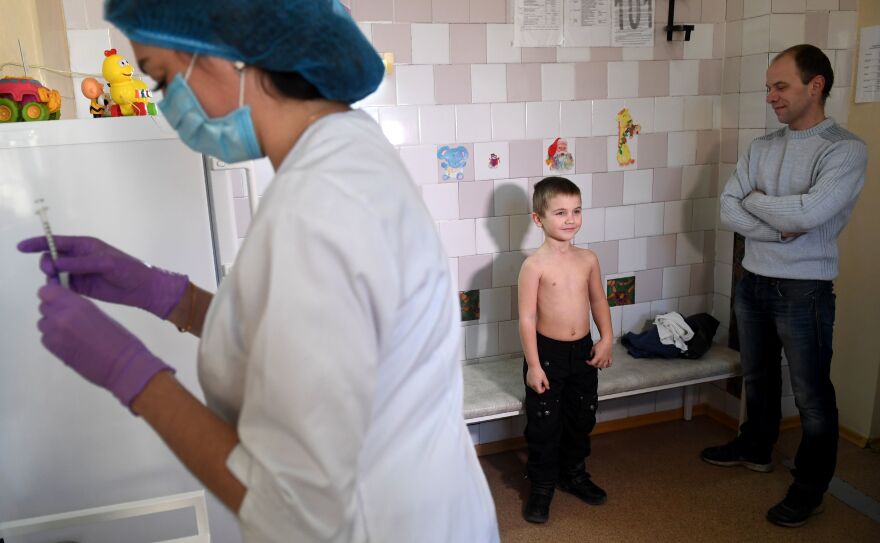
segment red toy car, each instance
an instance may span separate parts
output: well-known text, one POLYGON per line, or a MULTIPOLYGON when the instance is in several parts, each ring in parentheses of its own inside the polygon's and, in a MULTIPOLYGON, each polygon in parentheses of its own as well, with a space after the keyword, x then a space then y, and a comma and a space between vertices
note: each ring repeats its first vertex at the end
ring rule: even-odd
POLYGON ((37 79, 10 77, 3 77, 0 81, 0 123, 22 121, 54 120, 60 118, 61 97, 58 91, 45 87, 37 79))

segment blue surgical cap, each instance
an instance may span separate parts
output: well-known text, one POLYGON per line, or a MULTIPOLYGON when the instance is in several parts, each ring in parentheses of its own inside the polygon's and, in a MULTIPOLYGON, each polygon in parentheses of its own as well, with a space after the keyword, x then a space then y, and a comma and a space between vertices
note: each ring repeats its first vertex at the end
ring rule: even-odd
POLYGON ((159 47, 241 61, 268 71, 298 73, 319 90, 323 97, 347 103, 356 102, 373 92, 382 80, 384 69, 381 59, 338 0, 105 0, 105 18, 117 27, 133 41, 159 47))

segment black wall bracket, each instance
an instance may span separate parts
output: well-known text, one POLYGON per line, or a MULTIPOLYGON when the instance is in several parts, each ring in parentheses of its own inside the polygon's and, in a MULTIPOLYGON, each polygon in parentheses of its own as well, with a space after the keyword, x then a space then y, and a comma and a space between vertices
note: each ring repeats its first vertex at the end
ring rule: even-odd
POLYGON ((668 23, 665 28, 667 36, 667 41, 673 41, 673 32, 685 32, 684 41, 690 41, 691 33, 695 29, 694 25, 674 25, 674 18, 675 0, 669 0, 668 17, 668 23))

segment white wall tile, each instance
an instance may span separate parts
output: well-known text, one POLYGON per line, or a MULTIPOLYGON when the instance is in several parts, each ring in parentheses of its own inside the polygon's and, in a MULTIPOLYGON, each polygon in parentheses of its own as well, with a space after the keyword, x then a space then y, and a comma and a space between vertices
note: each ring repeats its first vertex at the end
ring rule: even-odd
POLYGON ((762 92, 754 92, 750 93, 744 93, 740 94, 739 116, 739 128, 764 128, 766 125, 766 93, 762 92))
POLYGON ((455 140, 455 107, 451 105, 442 105, 438 106, 423 106, 419 108, 419 119, 420 139, 422 144, 445 144, 455 140))
POLYGON ((730 297, 718 293, 714 293, 712 297, 713 301, 711 314, 717 319, 718 319, 721 327, 728 328, 730 324, 730 297))
POLYGON ((766 52, 742 57, 740 69, 740 92, 752 92, 765 91, 766 85, 766 74, 769 63, 769 56, 766 52))
POLYGON ((803 13, 806 9, 806 0, 772 0, 771 9, 772 13, 803 13))
POLYGON ((716 261, 714 264, 714 292, 730 297, 732 284, 732 265, 730 264, 716 261))
POLYGON ((664 217, 664 234, 679 233, 690 230, 692 215, 692 202, 688 200, 675 201, 665 202, 664 217))
POLYGON ((592 174, 569 174, 565 176, 576 185, 577 185, 581 192, 581 204, 583 209, 591 208, 592 204, 592 174))
POLYGON ((745 20, 743 20, 742 55, 747 55, 761 53, 765 53, 769 51, 770 35, 770 15, 766 15, 745 20))
MULTIPOLYGON (((70 56, 70 71, 94 74, 100 74, 104 57, 101 52, 110 48, 109 28, 88 30, 68 30, 67 39, 70 56)), ((32 54, 28 61, 33 62, 32 54)), ((79 88, 75 94, 79 95, 79 88)))
POLYGON ((712 189, 713 174, 717 168, 717 164, 698 165, 684 166, 682 170, 682 199, 704 198, 708 197, 712 189))
POLYGON ((718 198, 700 198, 693 201, 693 221, 692 228, 696 230, 713 230, 716 226, 719 215, 718 202, 718 198))
POLYGON ((474 218, 454 221, 445 221, 439 223, 439 232, 441 240, 446 251, 447 256, 454 257, 472 255, 476 253, 475 244, 475 225, 474 218))
POLYGON ((637 97, 639 93, 639 67, 637 61, 629 61, 627 62, 610 62, 607 64, 608 72, 607 76, 608 88, 608 98, 637 97))
MULTIPOLYGON (((625 100, 625 105, 630 111, 634 122, 640 126, 640 134, 655 132, 654 123, 654 110, 655 98, 631 98, 625 100)), ((614 135, 618 134, 615 129, 614 135)))
POLYGON ((567 137, 589 137, 592 133, 592 101, 565 101, 561 103, 561 128, 560 135, 567 137))
POLYGON ((686 59, 713 59, 714 24, 695 24, 689 41, 684 42, 683 57, 686 59))
POLYGON ((686 296, 689 294, 690 284, 690 265, 664 268, 663 273, 662 296, 665 298, 672 298, 686 296))
POLYGON ((419 111, 417 107, 411 106, 403 106, 399 107, 388 107, 380 108, 380 114, 379 123, 382 130, 386 137, 392 145, 415 145, 419 143, 418 120, 419 111))
POLYGON ((699 86, 699 60, 674 60, 670 61, 670 74, 669 79, 671 96, 690 95, 697 95, 699 86))
POLYGON ((678 298, 669 298, 653 301, 651 303, 651 314, 656 317, 658 315, 667 313, 678 310, 679 305, 678 298))
POLYGON ((522 352, 522 346, 518 329, 519 323, 518 319, 499 323, 499 350, 502 354, 522 352))
POLYGON ((694 164, 696 159, 696 132, 672 132, 668 134, 667 161, 667 165, 670 167, 694 164))
POLYGON ((679 302, 680 313, 686 317, 699 313, 708 312, 710 309, 710 297, 706 295, 691 295, 682 297, 679 302))
POLYGON ((493 140, 503 140, 507 141, 516 140, 521 140, 525 138, 525 103, 496 103, 491 105, 492 131, 492 136, 493 140))
POLYGON ((434 184, 422 185, 422 196, 429 211, 435 220, 457 220, 459 216, 458 187, 458 183, 447 183, 439 184, 434 184))
POLYGON ((845 126, 848 122, 849 103, 849 99, 851 88, 847 87, 842 87, 838 88, 835 84, 827 101, 825 110, 827 114, 833 118, 839 123, 845 126))
POLYGON ((515 250, 520 250, 533 249, 539 247, 544 241, 543 231, 532 221, 531 215, 515 215, 510 217, 510 238, 511 248, 515 250))
POLYGON ((473 358, 491 356, 497 355, 499 351, 498 336, 498 323, 491 323, 464 327, 465 338, 466 354, 468 358, 473 358))
POLYGON ((743 21, 739 20, 737 21, 728 21, 725 26, 725 41, 724 54, 726 58, 734 57, 738 57, 742 55, 742 35, 743 21))
POLYGON ((530 213, 530 206, 528 198, 528 179, 522 178, 518 179, 502 179, 494 181, 494 211, 496 216, 524 214, 530 213))
POLYGON ((602 136, 617 135, 617 117, 618 113, 627 103, 622 99, 609 99, 607 100, 594 100, 592 103, 592 135, 597 136, 602 136))
POLYGON ((433 66, 427 65, 402 65, 396 67, 397 101, 399 105, 411 105, 434 104, 434 89, 433 66))
POLYGON ((554 64, 542 64, 541 69, 542 91, 542 101, 573 100, 575 96, 575 73, 574 64, 570 63, 558 63, 554 64))
POLYGON ((521 48, 513 46, 514 28, 512 24, 487 24, 487 62, 503 64, 508 63, 519 63, 521 60, 521 48))
POLYGON ((491 119, 490 106, 487 104, 467 104, 456 106, 456 130, 458 142, 482 142, 491 140, 491 119))
POLYGON ((684 97, 660 97, 655 99, 655 132, 667 132, 680 131, 684 129, 684 97))
POLYGON ((634 214, 635 208, 632 206, 622 206, 618 207, 605 208, 605 240, 616 240, 628 238, 632 238, 634 233, 634 214))
POLYGON ((511 318, 511 287, 502 287, 490 289, 480 289, 480 315, 479 322, 484 323, 504 321, 509 321, 511 318))
POLYGON ((858 16, 858 12, 854 11, 832 11, 829 17, 828 42, 828 47, 832 49, 852 49, 856 46, 858 16))
POLYGON ((635 218, 634 235, 638 237, 659 235, 663 233, 663 222, 665 205, 661 202, 656 203, 643 204, 635 206, 635 218))
POLYGON ((704 235, 704 231, 677 233, 676 246, 676 265, 678 266, 702 262, 704 235))
POLYGON ((435 146, 416 146, 412 147, 401 147, 399 150, 402 161, 409 172, 414 182, 418 185, 433 183, 437 183, 437 170, 438 166, 436 156, 437 150, 435 146))
MULTIPOLYGON (((624 306, 622 308, 622 312, 621 335, 630 332, 639 333, 643 331, 645 326, 645 321, 651 319, 651 302, 640 303, 624 306)), ((651 411, 653 411, 653 402, 651 402, 651 411)))
POLYGON ((643 170, 632 170, 624 172, 623 204, 634 204, 652 202, 653 170, 649 169, 643 170))
POLYGON ((449 24, 411 24, 412 48, 412 64, 423 64, 427 65, 442 64, 449 64, 450 58, 449 24))
POLYGON ((853 52, 850 50, 838 50, 833 61, 833 66, 835 77, 835 86, 848 87, 856 84, 852 77, 853 69, 853 60, 852 56, 853 52))
POLYGON ((86 6, 83 0, 63 0, 63 11, 65 19, 65 25, 67 29, 88 29, 88 15, 86 6))
MULTIPOLYGON (((458 258, 447 258, 448 263, 452 281, 452 284, 456 286, 456 289, 460 289, 459 277, 458 268, 458 258)), ((463 340, 461 344, 463 351, 463 340)), ((463 356, 458 359, 463 359, 463 356)))
POLYGON ((475 64, 471 66, 471 79, 472 101, 475 103, 502 102, 506 101, 507 94, 506 85, 506 66, 503 64, 475 64))
POLYGON ((839 10, 839 0, 806 0, 806 9, 810 11, 817 10, 839 10))
POLYGON ((526 139, 549 138, 558 137, 560 129, 560 106, 559 102, 528 102, 526 105, 526 139))
POLYGON ((716 233, 716 261, 726 263, 732 265, 733 255, 734 233, 729 231, 719 230, 716 233))
POLYGON ((713 124, 714 104, 714 96, 686 96, 684 99, 684 110, 686 113, 684 120, 685 124, 685 130, 707 130, 712 129, 713 124))
POLYGON ((506 217, 497 217, 481 218, 475 219, 476 241, 476 254, 483 254, 495 253, 509 250, 509 219, 506 217))
POLYGON ((805 39, 805 15, 801 14, 774 14, 770 16, 770 27, 772 31, 770 34, 770 50, 774 52, 779 52, 791 46, 804 43, 805 39))
POLYGON ((485 143, 474 143, 474 156, 475 176, 476 180, 501 179, 509 178, 509 160, 508 143, 494 141, 485 143), (500 158, 500 163, 495 167, 491 167, 488 160, 493 153, 500 158))
POLYGON ((618 253, 618 273, 628 273, 643 270, 647 268, 647 238, 642 237, 638 238, 626 239, 619 240, 618 253))
POLYGON ((771 9, 771 0, 743 0, 743 18, 750 18, 770 13, 771 9))
POLYGON ((605 226, 606 208, 598 208, 596 209, 584 209, 582 212, 582 225, 575 238, 577 244, 605 241, 605 226))
POLYGON ((514 286, 518 284, 518 275, 526 255, 517 251, 512 252, 505 252, 493 254, 493 266, 492 270, 493 282, 493 287, 508 286, 514 286))
POLYGON ((590 47, 556 47, 557 55, 557 62, 588 62, 591 58, 590 47))
POLYGON ((622 53, 622 59, 625 61, 654 60, 654 47, 624 47, 622 53))

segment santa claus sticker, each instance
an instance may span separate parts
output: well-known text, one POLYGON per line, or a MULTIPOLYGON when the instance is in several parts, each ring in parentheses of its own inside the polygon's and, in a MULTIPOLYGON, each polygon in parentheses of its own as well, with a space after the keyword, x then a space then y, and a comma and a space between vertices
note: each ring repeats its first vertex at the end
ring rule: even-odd
POLYGON ((553 175, 574 172, 574 140, 570 142, 564 138, 558 137, 552 140, 545 140, 544 144, 546 148, 543 167, 545 175, 553 175))

